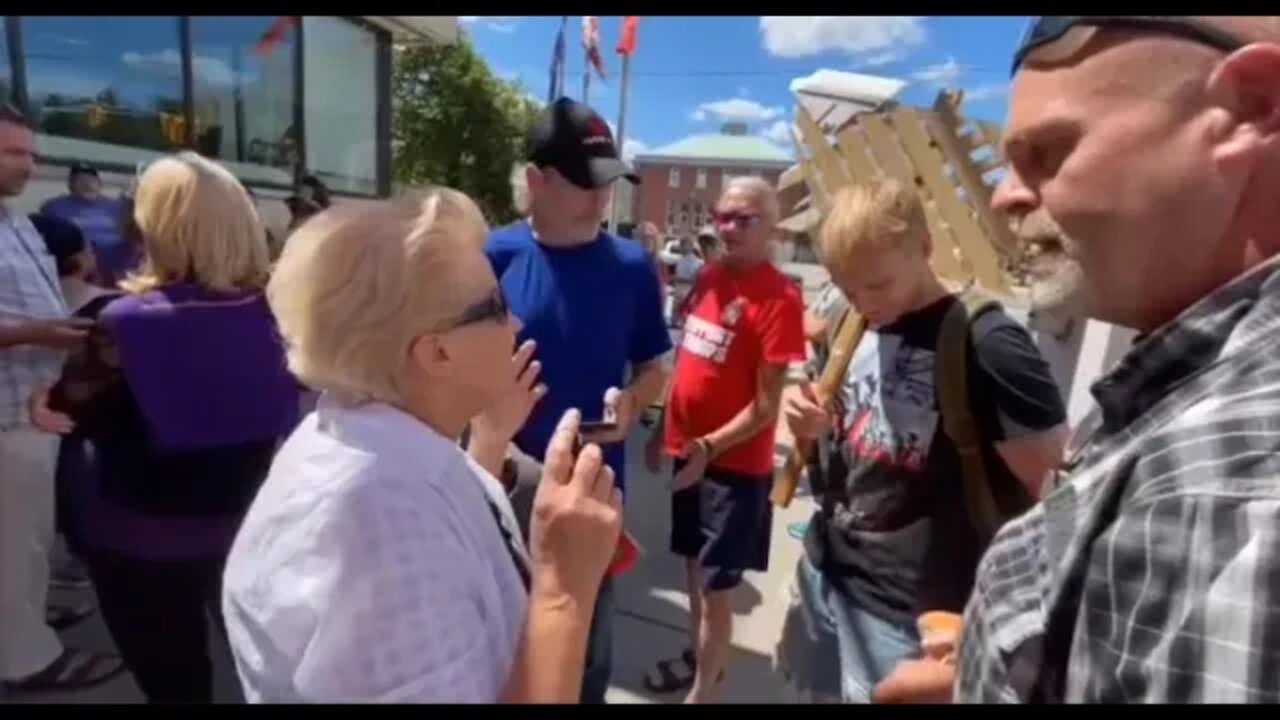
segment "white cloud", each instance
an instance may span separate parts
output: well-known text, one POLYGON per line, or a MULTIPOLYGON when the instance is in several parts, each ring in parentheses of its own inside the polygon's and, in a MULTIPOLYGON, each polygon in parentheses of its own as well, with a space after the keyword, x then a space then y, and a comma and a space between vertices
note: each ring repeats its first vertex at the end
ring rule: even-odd
POLYGON ((703 103, 693 112, 692 118, 697 121, 703 121, 713 117, 724 121, 761 122, 771 120, 783 114, 783 109, 777 106, 767 107, 755 101, 743 98, 734 98, 703 103))
POLYGON ((760 20, 760 28, 765 49, 774 56, 792 58, 815 55, 827 51, 839 51, 851 54, 883 51, 894 47, 919 45, 924 42, 926 35, 922 18, 903 16, 763 16, 760 20))
POLYGON ((795 145, 791 132, 791 123, 786 120, 777 120, 759 133, 760 136, 774 145, 789 158, 794 159, 795 155, 795 145))
POLYGON ((786 120, 778 120, 759 133, 760 135, 774 143, 784 147, 790 147, 794 145, 791 132, 791 123, 786 120))
MULTIPOLYGON (((623 159, 629 162, 638 154, 641 154, 650 149, 648 144, 638 139, 626 138, 623 144, 622 153, 623 159)), ((617 134, 617 129, 615 124, 610 121, 605 121, 616 140, 617 134)))
MULTIPOLYGON (((181 54, 173 48, 146 54, 130 51, 123 54, 120 59, 127 65, 139 70, 156 72, 173 77, 181 76, 181 54)), ((222 59, 196 55, 192 59, 193 72, 197 81, 204 85, 218 87, 230 87, 236 84, 237 75, 222 59)))
POLYGON ((89 41, 74 37, 55 33, 36 33, 36 36, 45 39, 51 40, 54 42, 76 47, 87 47, 91 45, 89 41))
POLYGON ((949 57, 946 61, 927 66, 911 73, 914 80, 938 86, 953 86, 965 72, 965 68, 956 61, 954 57, 949 57))
POLYGON ((891 50, 869 56, 859 62, 857 66, 866 67, 877 67, 897 62, 903 58, 903 53, 898 50, 891 50))
POLYGON ((636 155, 646 153, 649 149, 648 144, 640 140, 626 139, 623 146, 623 159, 629 162, 633 160, 636 155))
POLYGON ((471 26, 480 26, 492 31, 504 34, 511 34, 516 30, 517 22, 523 16, 458 16, 459 23, 471 26))
POLYGON ((979 101, 998 99, 1007 96, 1009 89, 1008 84, 986 84, 965 91, 964 96, 966 100, 978 102, 979 101))

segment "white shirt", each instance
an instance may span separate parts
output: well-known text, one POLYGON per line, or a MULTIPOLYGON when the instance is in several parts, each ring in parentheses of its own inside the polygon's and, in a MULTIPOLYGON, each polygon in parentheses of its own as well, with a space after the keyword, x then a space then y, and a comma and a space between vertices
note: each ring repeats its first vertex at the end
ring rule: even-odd
POLYGON ((692 283, 703 266, 704 262, 692 253, 686 253, 677 261, 675 271, 675 277, 677 281, 685 283, 692 283))
POLYGON ((506 684, 523 629, 527 605, 527 594, 486 498, 493 502, 513 537, 517 556, 528 561, 509 503, 499 484, 456 445, 405 413, 379 402, 350 409, 322 396, 317 410, 308 416, 281 449, 237 536, 224 573, 223 607, 235 664, 249 702, 496 702, 506 684))

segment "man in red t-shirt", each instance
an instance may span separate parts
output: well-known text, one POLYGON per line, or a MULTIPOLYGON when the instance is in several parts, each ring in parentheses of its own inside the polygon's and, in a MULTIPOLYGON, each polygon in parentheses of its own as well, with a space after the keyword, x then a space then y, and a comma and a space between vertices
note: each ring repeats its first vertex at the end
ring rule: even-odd
POLYGON ((772 515, 769 497, 773 464, 773 442, 787 365, 804 361, 803 303, 799 289, 771 263, 779 206, 772 187, 761 178, 747 177, 730 180, 716 206, 715 222, 726 252, 723 257, 702 269, 684 306, 687 311, 663 428, 654 434, 649 448, 651 467, 661 451, 676 458, 672 502, 672 551, 687 558, 691 613, 691 647, 682 657, 661 662, 645 681, 651 690, 665 693, 690 687, 687 703, 711 701, 728 660, 732 619, 730 592, 740 583, 745 570, 767 571, 772 515), (689 668, 681 674, 674 669, 681 662, 689 668))

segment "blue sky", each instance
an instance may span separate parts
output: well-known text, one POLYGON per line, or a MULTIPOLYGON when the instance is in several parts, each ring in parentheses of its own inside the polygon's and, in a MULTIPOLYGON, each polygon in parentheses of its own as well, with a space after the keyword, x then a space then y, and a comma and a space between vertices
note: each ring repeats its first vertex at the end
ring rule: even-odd
MULTIPOLYGON (((714 131, 725 120, 747 120, 753 132, 776 140, 789 150, 784 128, 794 115, 795 101, 788 88, 791 81, 823 68, 897 78, 911 83, 900 97, 909 104, 930 105, 940 86, 962 88, 968 97, 964 111, 969 117, 1002 121, 1007 93, 1009 58, 1028 18, 1007 16, 917 17, 652 16, 642 18, 637 51, 631 62, 632 80, 627 122, 628 154, 658 147, 697 133, 714 131)), ((464 30, 497 75, 521 82, 534 97, 546 98, 551 52, 560 20, 558 16, 492 17, 461 17, 464 30)), ((620 32, 621 17, 601 16, 601 42, 610 79, 603 85, 593 78, 590 101, 612 124, 618 116, 620 57, 614 52, 620 32)), ((567 94, 580 98, 582 85, 581 17, 571 16, 567 32, 567 94)))

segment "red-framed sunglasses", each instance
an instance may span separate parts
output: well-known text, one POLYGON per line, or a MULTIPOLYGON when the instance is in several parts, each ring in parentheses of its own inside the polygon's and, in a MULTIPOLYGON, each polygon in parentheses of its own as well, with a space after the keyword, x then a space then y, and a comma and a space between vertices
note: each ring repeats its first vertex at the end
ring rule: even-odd
POLYGON ((760 220, 759 215, 755 214, 735 212, 715 212, 712 216, 713 222, 715 226, 720 227, 731 226, 741 230, 747 229, 755 225, 760 220))

